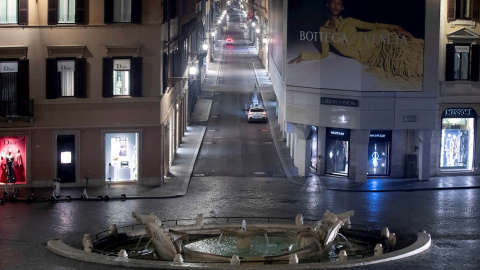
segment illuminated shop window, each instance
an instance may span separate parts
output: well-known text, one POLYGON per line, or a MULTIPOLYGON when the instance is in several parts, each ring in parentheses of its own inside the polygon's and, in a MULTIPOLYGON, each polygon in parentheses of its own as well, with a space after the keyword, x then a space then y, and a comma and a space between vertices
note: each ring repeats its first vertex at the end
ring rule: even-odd
POLYGON ((61 96, 66 97, 74 96, 74 90, 75 80, 74 82, 75 74, 75 60, 59 60, 57 63, 57 70, 59 73, 60 84, 61 92, 61 96))
POLYGON ((472 109, 446 109, 442 115, 442 129, 441 140, 440 163, 440 168, 445 171, 448 170, 472 170, 473 166, 474 144, 474 130, 476 114, 472 109))
POLYGON ((117 181, 129 181, 138 179, 138 153, 139 137, 138 133, 109 133, 105 135, 105 176, 106 180, 117 181))
POLYGON ((58 0, 58 23, 75 23, 75 0, 58 0))
POLYGON ((64 164, 70 164, 72 161, 72 153, 70 152, 61 152, 61 163, 64 164))
POLYGON ((114 0, 114 22, 131 22, 132 3, 131 0, 114 0))
POLYGON ((113 95, 115 96, 124 95, 130 95, 130 60, 128 59, 118 59, 114 60, 114 69, 113 73, 114 79, 113 77, 114 83, 114 91, 113 95))
POLYGON ((391 131, 385 131, 381 130, 377 131, 373 130, 370 133, 370 137, 368 146, 367 171, 367 175, 389 175, 390 169, 390 158, 391 136, 391 131))
POLYGON ((326 131, 326 171, 327 174, 334 174, 346 176, 348 175, 349 153, 349 146, 350 134, 349 130, 343 129, 339 129, 327 128, 326 131))
POLYGON ((0 24, 18 23, 17 22, 18 6, 17 1, 18 0, 0 0, 0 24))

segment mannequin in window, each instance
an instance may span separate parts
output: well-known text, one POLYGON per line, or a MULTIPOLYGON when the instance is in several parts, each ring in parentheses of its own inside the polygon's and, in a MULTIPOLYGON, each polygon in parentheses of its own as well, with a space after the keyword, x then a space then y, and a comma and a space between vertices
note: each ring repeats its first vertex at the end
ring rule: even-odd
POLYGON ((6 157, 6 153, 5 149, 3 149, 0 155, 0 161, 1 161, 0 165, 1 171, 1 175, 0 182, 6 183, 7 181, 7 172, 6 157))
POLYGON ((23 157, 19 148, 16 155, 15 153, 14 164, 14 174, 17 182, 25 182, 25 170, 24 166, 23 157))
POLYGON ((7 173, 7 183, 12 183, 16 182, 15 175, 13 167, 14 167, 14 156, 11 149, 9 149, 7 155, 6 155, 7 173))

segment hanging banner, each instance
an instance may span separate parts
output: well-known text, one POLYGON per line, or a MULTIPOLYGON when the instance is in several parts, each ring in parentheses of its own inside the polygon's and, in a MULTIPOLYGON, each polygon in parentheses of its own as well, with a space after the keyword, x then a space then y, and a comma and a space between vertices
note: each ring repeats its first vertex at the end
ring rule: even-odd
POLYGON ((305 0, 288 2, 286 84, 290 86, 318 89, 334 89, 360 91, 422 91, 423 73, 425 25, 425 0, 388 1, 382 0, 358 0, 354 1, 338 0, 305 0))

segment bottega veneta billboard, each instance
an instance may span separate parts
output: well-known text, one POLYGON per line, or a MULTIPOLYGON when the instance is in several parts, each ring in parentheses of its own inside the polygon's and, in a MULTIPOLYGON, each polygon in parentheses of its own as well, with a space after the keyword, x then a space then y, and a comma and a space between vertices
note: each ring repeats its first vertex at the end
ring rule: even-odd
POLYGON ((288 5, 286 82, 290 86, 329 89, 335 89, 361 91, 422 91, 425 25, 425 0, 307 0, 297 1, 289 0, 288 5))

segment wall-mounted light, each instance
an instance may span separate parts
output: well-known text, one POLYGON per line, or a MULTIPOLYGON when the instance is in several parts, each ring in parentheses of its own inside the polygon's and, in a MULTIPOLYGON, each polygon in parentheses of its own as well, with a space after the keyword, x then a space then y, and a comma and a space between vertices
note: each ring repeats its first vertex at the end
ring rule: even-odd
POLYGON ((189 75, 196 75, 197 73, 197 68, 193 63, 191 66, 190 64, 188 71, 189 69, 189 75))
POLYGON ((266 35, 265 35, 262 40, 262 41, 265 45, 268 41, 268 39, 266 35))
POLYGON ((207 51, 209 46, 208 47, 208 43, 203 43, 202 46, 203 51, 207 51))
POLYGON ((251 24, 252 27, 255 27, 256 25, 255 21, 254 23, 253 21, 251 24))
POLYGON ((258 35, 259 34, 261 30, 259 29, 261 28, 256 28, 255 31, 258 35))
POLYGON ((218 24, 222 23, 221 22, 221 19, 218 19, 218 24))
POLYGON ((216 33, 215 31, 212 31, 211 34, 212 37, 215 37, 216 33))

